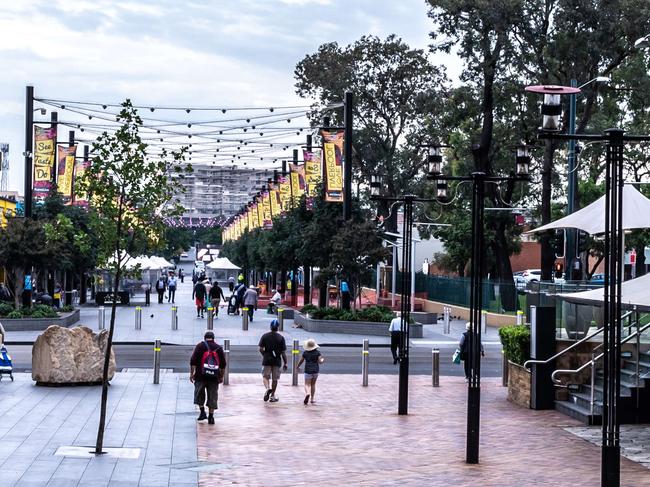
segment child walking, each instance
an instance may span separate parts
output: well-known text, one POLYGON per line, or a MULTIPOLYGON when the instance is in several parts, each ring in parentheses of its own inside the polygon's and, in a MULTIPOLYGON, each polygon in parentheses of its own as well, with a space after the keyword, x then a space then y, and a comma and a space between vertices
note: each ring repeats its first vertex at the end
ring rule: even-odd
POLYGON ((311 404, 315 403, 315 398, 316 383, 319 373, 319 367, 325 360, 325 359, 318 349, 318 345, 315 340, 310 338, 304 343, 304 351, 297 365, 298 370, 304 361, 305 365, 304 374, 304 390, 306 395, 303 402, 306 406, 311 398, 311 404))

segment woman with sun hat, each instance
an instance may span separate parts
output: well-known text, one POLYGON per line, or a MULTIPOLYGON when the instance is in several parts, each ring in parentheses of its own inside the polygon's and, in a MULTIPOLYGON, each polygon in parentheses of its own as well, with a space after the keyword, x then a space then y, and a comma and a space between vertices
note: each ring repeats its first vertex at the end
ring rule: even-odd
POLYGON ((306 395, 303 402, 306 406, 310 399, 312 404, 315 403, 314 395, 315 396, 316 383, 319 373, 319 366, 326 360, 318 349, 318 345, 314 339, 310 338, 304 342, 304 351, 297 365, 298 370, 304 361, 305 365, 304 376, 304 389, 306 395))

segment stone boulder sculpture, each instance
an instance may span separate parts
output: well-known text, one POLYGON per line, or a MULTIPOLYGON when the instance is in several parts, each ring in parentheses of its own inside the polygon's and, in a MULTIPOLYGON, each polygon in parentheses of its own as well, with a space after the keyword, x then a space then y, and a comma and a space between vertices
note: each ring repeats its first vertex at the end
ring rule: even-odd
MULTIPOLYGON (((97 334, 87 327, 83 326, 67 328, 52 324, 35 341, 32 352, 32 379, 39 385, 85 385, 101 383, 105 353, 108 342, 108 330, 103 330, 97 334)), ((112 349, 110 358, 108 379, 113 379, 116 367, 114 349, 112 349)))

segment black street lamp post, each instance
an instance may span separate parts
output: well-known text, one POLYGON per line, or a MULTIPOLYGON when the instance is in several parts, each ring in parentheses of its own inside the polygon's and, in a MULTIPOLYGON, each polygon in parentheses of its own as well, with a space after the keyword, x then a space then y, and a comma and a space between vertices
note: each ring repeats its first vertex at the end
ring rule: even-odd
POLYGON ((442 175, 442 145, 431 145, 427 155, 428 178, 436 181, 436 198, 419 198, 412 195, 406 195, 402 197, 380 197, 382 182, 380 176, 371 177, 371 199, 402 203, 404 206, 402 259, 404 270, 402 274, 401 327, 398 414, 403 415, 408 411, 409 332, 411 295, 407 290, 410 282, 413 217, 413 204, 418 203, 442 202, 447 199, 448 181, 472 182, 473 193, 472 208, 472 274, 470 302, 470 331, 468 357, 470 368, 470 378, 468 386, 467 443, 466 462, 472 464, 478 463, 480 412, 480 370, 481 340, 480 327, 482 304, 482 277, 484 266, 484 240, 483 227, 485 183, 495 183, 528 179, 530 159, 526 150, 522 150, 516 161, 515 174, 508 177, 490 176, 482 172, 475 172, 466 177, 442 175))
POLYGON ((621 285, 623 281, 623 223, 622 219, 623 203, 623 151, 626 142, 635 142, 650 141, 650 135, 625 135, 623 130, 615 128, 606 130, 601 134, 571 134, 559 133, 562 128, 560 118, 561 112, 560 95, 572 95, 579 92, 579 88, 559 86, 530 86, 525 90, 545 95, 542 107, 543 123, 538 135, 542 139, 550 139, 570 141, 588 141, 605 142, 606 149, 605 246, 604 320, 603 349, 603 386, 601 462, 601 487, 618 487, 620 483, 620 421, 618 409, 618 401, 620 396, 621 324, 621 285))

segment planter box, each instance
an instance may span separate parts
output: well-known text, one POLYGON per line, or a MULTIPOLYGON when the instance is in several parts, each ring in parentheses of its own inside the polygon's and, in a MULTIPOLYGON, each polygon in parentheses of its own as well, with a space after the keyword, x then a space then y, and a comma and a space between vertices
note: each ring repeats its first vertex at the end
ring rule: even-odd
POLYGON ((433 312, 419 312, 411 312, 411 316, 417 323, 426 324, 437 324, 438 318, 437 313, 433 312))
POLYGON ((68 313, 63 313, 57 318, 51 318, 35 319, 31 318, 15 319, 1 318, 0 321, 7 332, 12 331, 39 331, 47 329, 51 325, 58 325, 64 327, 69 327, 79 321, 80 317, 80 312, 78 308, 73 311, 68 313))
POLYGON ((526 408, 530 408, 531 398, 531 373, 527 371, 524 367, 509 361, 508 364, 508 400, 513 403, 526 408))
MULTIPOLYGON (((300 326, 307 331, 323 333, 335 333, 380 336, 390 336, 388 329, 390 323, 365 322, 359 321, 319 320, 308 318, 301 313, 295 312, 294 323, 300 326)), ((410 324, 410 338, 423 338, 423 329, 422 324, 410 324)))

